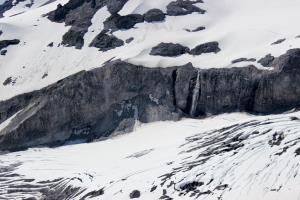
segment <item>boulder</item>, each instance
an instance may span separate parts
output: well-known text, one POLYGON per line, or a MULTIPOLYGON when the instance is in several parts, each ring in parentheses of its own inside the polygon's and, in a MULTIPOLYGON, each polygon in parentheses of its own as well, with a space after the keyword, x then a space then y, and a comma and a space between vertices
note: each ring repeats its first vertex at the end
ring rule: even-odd
POLYGON ((217 53, 222 50, 219 47, 219 46, 218 42, 209 42, 207 43, 201 44, 197 46, 193 49, 190 52, 191 55, 200 55, 204 53, 217 53))
POLYGON ((158 9, 152 9, 148 11, 144 14, 144 18, 146 22, 157 22, 164 21, 165 19, 165 14, 163 13, 164 12, 158 9))
POLYGON ((153 47, 150 53, 150 55, 159 56, 170 57, 174 57, 182 55, 189 52, 189 48, 181 45, 182 44, 166 43, 161 43, 154 47, 153 47))

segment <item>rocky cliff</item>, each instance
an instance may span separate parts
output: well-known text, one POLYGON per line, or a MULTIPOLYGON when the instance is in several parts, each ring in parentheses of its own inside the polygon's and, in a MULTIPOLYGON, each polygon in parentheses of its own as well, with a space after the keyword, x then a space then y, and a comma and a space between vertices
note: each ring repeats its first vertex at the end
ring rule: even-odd
POLYGON ((134 65, 121 61, 108 62, 105 66, 89 71, 83 71, 62 80, 41 90, 17 96, 11 99, 0 102, 0 123, 5 122, 6 126, 0 129, 0 150, 15 150, 40 145, 53 145, 62 144, 67 141, 74 140, 92 141, 96 139, 103 138, 116 134, 131 131, 138 122, 146 123, 161 120, 177 120, 183 117, 199 117, 214 114, 237 111, 266 114, 285 111, 298 106, 300 97, 300 49, 292 49, 272 62, 273 70, 259 70, 253 66, 241 68, 217 69, 198 69, 189 64, 182 66, 176 66, 168 68, 150 68, 134 65))

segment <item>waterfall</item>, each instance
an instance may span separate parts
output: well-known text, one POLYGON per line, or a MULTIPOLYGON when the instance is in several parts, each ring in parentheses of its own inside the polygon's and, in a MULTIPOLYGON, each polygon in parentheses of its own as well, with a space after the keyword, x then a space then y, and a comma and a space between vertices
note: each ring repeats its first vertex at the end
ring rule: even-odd
POLYGON ((196 82, 195 86, 193 90, 192 99, 190 113, 191 116, 194 116, 196 111, 199 95, 200 89, 200 71, 201 70, 197 69, 197 75, 196 82))

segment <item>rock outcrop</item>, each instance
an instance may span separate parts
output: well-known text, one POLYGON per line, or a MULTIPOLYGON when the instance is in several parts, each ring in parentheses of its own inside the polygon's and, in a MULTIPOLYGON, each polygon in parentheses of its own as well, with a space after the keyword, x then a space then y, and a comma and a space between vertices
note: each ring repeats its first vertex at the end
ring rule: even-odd
POLYGON ((0 130, 0 150, 15 150, 38 145, 58 145, 70 140, 80 139, 84 141, 91 141, 98 138, 104 138, 116 134, 131 131, 138 120, 144 123, 162 120, 177 120, 183 117, 195 117, 237 111, 266 114, 283 112, 299 106, 300 92, 300 49, 293 49, 273 61, 274 71, 260 70, 253 66, 243 68, 215 69, 196 69, 190 64, 182 66, 167 68, 149 68, 137 66, 120 61, 111 62, 100 68, 89 71, 83 71, 62 80, 41 90, 17 96, 11 99, 0 102, 0 124, 8 120, 9 124, 0 130))
POLYGON ((0 50, 1 50, 11 45, 16 45, 20 43, 20 40, 16 39, 11 39, 13 40, 1 40, 0 43, 0 50))
POLYGON ((159 22, 165 20, 165 14, 159 9, 152 9, 148 11, 144 14, 144 20, 147 22, 159 22))
POLYGON ((154 47, 153 47, 150 53, 150 55, 158 56, 173 57, 179 56, 185 54, 189 52, 189 48, 184 46, 180 44, 168 43, 161 43, 154 47))
POLYGON ((107 51, 124 45, 124 41, 120 39, 113 35, 110 35, 104 32, 101 32, 101 33, 97 35, 95 39, 91 42, 90 46, 93 47, 99 48, 100 51, 107 51))

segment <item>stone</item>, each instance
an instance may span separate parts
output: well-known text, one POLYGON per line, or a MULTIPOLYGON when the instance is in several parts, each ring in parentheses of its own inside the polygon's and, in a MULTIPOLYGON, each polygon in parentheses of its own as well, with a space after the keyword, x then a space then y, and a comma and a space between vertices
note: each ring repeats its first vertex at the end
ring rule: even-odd
POLYGON ((161 43, 154 47, 153 47, 150 53, 150 55, 156 56, 173 57, 179 56, 185 54, 189 52, 189 48, 181 45, 182 44, 166 43, 161 43))
POLYGON ((144 20, 147 22, 160 22, 165 20, 165 14, 159 9, 152 9, 148 11, 144 14, 144 20))
POLYGON ((140 191, 136 190, 135 190, 131 192, 129 196, 131 200, 132 199, 139 198, 141 195, 140 191))
POLYGON ((84 44, 84 38, 83 40, 84 33, 73 31, 75 30, 70 30, 64 34, 62 40, 62 44, 68 47, 74 46, 77 49, 81 49, 84 44))
POLYGON ((262 66, 266 67, 270 67, 275 58, 275 57, 270 54, 267 54, 267 55, 259 60, 258 59, 258 64, 259 62, 262 66))
POLYGON ((20 43, 20 40, 16 39, 11 39, 13 40, 1 40, 0 43, 0 50, 1 50, 11 45, 16 45, 20 43))
POLYGON ((219 46, 218 42, 209 42, 207 43, 201 44, 197 46, 193 49, 190 52, 191 55, 200 55, 204 53, 217 53, 222 50, 219 47, 219 46))
POLYGON ((99 48, 100 51, 107 51, 124 45, 124 41, 120 39, 113 35, 109 35, 104 32, 101 32, 101 33, 97 35, 95 39, 91 42, 90 46, 93 47, 99 48))
POLYGON ((205 12, 205 10, 203 10, 200 8, 192 4, 194 4, 199 2, 203 2, 201 1, 190 1, 176 0, 178 1, 173 1, 168 4, 167 7, 167 15, 172 16, 178 16, 192 14, 190 13, 196 12, 202 14, 206 13, 205 12))

